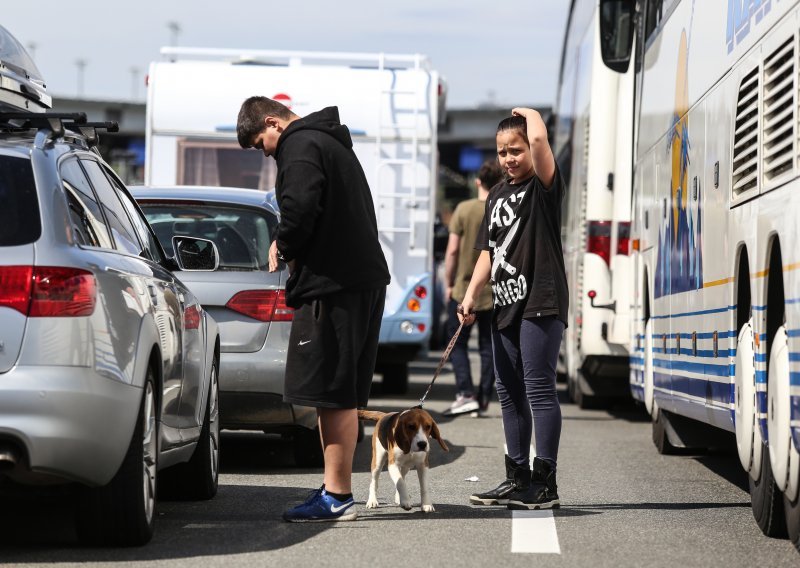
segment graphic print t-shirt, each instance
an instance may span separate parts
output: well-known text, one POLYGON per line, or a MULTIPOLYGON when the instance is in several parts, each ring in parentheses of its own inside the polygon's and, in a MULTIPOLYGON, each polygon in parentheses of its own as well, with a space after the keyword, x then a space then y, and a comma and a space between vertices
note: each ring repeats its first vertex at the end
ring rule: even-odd
POLYGON ((489 251, 491 260, 491 281, 494 305, 494 319, 499 330, 516 323, 521 319, 554 315, 567 325, 568 293, 560 235, 561 205, 565 186, 557 169, 551 188, 545 188, 537 177, 513 185, 505 181, 494 187, 487 199, 484 220, 476 242, 476 249, 489 251))

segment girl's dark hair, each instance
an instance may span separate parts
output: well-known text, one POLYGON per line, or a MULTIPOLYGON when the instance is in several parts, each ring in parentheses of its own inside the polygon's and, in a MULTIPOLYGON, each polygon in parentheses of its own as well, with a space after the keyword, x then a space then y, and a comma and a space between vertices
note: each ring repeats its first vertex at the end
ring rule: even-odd
POLYGON ((285 120, 290 119, 293 114, 291 110, 284 105, 267 97, 259 96, 254 96, 245 100, 240 109, 237 121, 237 138, 239 143, 242 148, 248 148, 252 147, 252 142, 255 137, 265 129, 264 120, 265 116, 273 116, 285 120))
POLYGON ((527 123, 525 118, 521 116, 513 116, 502 119, 498 125, 496 134, 506 131, 515 131, 519 132, 527 144, 527 123))

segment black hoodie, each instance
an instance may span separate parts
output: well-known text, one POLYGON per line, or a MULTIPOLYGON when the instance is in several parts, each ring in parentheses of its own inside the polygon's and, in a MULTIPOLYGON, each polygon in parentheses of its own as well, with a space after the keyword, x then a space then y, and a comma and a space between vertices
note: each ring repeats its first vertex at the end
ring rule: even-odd
POLYGON ((390 282, 388 267, 378 239, 377 224, 372 195, 362 168, 354 152, 349 130, 340 123, 337 107, 329 107, 290 123, 279 138, 275 153, 277 164, 276 194, 281 215, 277 233, 277 246, 284 259, 295 261, 294 271, 286 283, 287 304, 296 307, 312 299, 343 290, 363 290, 384 287, 390 282))

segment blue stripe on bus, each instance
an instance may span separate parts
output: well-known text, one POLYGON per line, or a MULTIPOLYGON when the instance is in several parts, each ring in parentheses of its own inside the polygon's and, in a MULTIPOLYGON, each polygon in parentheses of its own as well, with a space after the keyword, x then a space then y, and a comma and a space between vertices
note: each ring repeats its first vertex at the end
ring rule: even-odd
POLYGON ((753 305, 752 308, 755 311, 766 311, 767 307, 766 305, 762 306, 759 306, 753 305))
POLYGON ((766 362, 766 353, 754 353, 754 358, 756 362, 766 362))
POLYGON ((728 377, 735 375, 735 365, 718 365, 703 363, 698 363, 682 361, 671 361, 660 359, 654 359, 654 366, 667 369, 694 372, 713 376, 728 377))
POLYGON ((800 353, 789 353, 789 361, 792 362, 800 362, 800 353))
POLYGON ((731 383, 718 383, 705 380, 677 375, 668 376, 661 373, 655 373, 654 379, 658 386, 670 390, 702 399, 710 400, 727 405, 733 401, 731 383))
POLYGON ((650 316, 654 319, 665 319, 689 316, 706 315, 711 314, 729 312, 727 311, 735 310, 737 306, 730 306, 726 307, 692 312, 688 312, 668 315, 664 315, 650 316))
MULTIPOLYGON (((793 386, 800 386, 800 372, 790 372, 790 385, 793 386)), ((798 400, 800 400, 800 397, 798 397, 798 400)))
POLYGON ((756 383, 762 384, 766 384, 767 382, 767 371, 765 370, 757 370, 755 371, 756 377, 756 383))

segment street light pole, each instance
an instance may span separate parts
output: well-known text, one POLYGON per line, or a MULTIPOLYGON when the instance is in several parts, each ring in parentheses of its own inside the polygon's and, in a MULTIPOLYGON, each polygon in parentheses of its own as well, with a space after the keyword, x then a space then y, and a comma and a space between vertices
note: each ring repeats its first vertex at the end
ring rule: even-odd
POLYGON ((77 78, 77 95, 79 98, 84 96, 84 70, 88 63, 86 59, 81 58, 76 60, 75 63, 78 71, 77 78))
POLYGON ((171 33, 170 40, 170 46, 175 47, 178 45, 178 37, 181 31, 181 27, 179 23, 175 21, 171 21, 166 23, 171 33))

